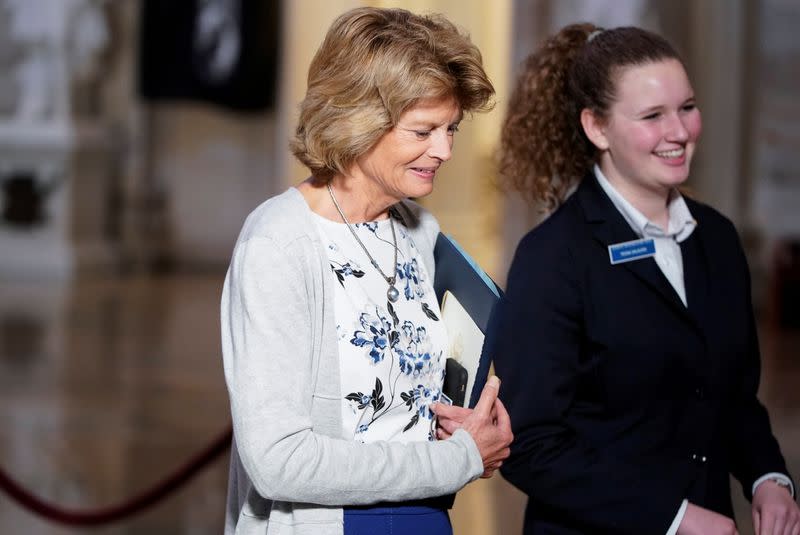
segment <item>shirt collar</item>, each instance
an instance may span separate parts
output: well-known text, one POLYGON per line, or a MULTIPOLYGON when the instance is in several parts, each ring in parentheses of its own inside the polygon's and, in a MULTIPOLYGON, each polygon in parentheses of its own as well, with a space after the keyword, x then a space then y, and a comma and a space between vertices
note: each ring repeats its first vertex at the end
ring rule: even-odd
POLYGON ((697 221, 693 218, 683 197, 677 189, 672 190, 668 204, 669 219, 668 224, 668 229, 666 233, 657 225, 650 221, 618 192, 603 174, 598 165, 594 165, 594 173, 599 184, 610 199, 615 207, 635 232, 641 237, 672 237, 679 243, 687 239, 697 226, 697 221))

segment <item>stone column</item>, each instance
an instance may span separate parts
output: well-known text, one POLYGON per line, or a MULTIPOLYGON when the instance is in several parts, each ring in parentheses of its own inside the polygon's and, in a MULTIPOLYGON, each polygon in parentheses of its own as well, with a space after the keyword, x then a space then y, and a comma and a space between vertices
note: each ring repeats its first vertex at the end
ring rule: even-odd
POLYGON ((689 74, 694 86, 703 118, 704 129, 697 153, 692 164, 692 172, 689 185, 699 200, 710 204, 733 220, 737 224, 742 223, 743 211, 740 194, 745 182, 746 147, 743 141, 742 126, 744 122, 745 68, 745 2, 741 0, 709 0, 689 3, 690 34, 688 56, 689 74))
POLYGON ((79 116, 73 112, 73 89, 78 82, 90 83, 94 76, 95 55, 105 46, 108 38, 103 11, 96 4, 82 0, 5 0, 0 11, 0 44, 5 51, 3 68, 12 75, 0 81, 0 181, 2 189, 2 212, 0 218, 0 276, 11 278, 68 278, 83 270, 107 268, 113 264, 113 252, 106 235, 110 156, 112 145, 99 117, 79 116))

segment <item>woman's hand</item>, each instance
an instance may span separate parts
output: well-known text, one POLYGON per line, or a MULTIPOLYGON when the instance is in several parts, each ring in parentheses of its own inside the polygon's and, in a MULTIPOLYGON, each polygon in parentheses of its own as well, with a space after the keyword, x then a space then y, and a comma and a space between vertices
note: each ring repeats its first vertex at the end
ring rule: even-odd
POLYGON ((752 516, 756 535, 795 535, 800 534, 800 510, 788 490, 771 480, 767 480, 758 485, 753 496, 752 505, 752 516))
POLYGON ((499 391, 500 381, 495 375, 488 380, 474 409, 468 409, 461 407, 444 405, 439 403, 432 405, 431 409, 437 416, 439 428, 437 432, 439 438, 449 438, 457 429, 462 428, 470 433, 478 448, 484 465, 484 472, 481 477, 488 478, 502 465, 502 461, 508 457, 510 452, 509 447, 513 438, 509 416, 503 404, 497 397, 499 391))
POLYGON ((450 438, 455 431, 462 426, 464 421, 474 410, 457 406, 450 406, 438 403, 431 406, 431 408, 437 415, 437 439, 444 440, 450 438), (440 410, 442 407, 446 407, 446 409, 440 410))

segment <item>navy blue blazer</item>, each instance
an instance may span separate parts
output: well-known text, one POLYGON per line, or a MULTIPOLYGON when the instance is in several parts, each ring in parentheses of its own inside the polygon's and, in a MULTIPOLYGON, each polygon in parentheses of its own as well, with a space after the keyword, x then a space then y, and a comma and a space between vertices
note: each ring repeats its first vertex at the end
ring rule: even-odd
POLYGON ((524 534, 665 534, 684 499, 733 518, 729 472, 740 481, 749 500, 753 481, 769 472, 788 473, 764 408, 756 397, 760 371, 759 349, 751 305, 749 271, 735 228, 726 218, 708 206, 685 199, 699 226, 681 245, 688 307, 684 306, 652 257, 611 266, 606 246, 638 238, 591 174, 559 209, 521 240, 510 270, 505 297, 496 309, 496 332, 490 337, 496 372, 503 382, 499 394, 509 411, 515 436, 510 457, 500 470, 507 480, 529 495, 524 534))

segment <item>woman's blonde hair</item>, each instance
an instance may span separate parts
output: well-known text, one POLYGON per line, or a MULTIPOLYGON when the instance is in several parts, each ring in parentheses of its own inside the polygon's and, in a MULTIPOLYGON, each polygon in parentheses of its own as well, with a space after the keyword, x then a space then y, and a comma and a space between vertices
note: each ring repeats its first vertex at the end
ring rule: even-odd
POLYGON ((491 110, 494 89, 483 68, 481 54, 469 38, 441 15, 420 16, 402 9, 364 8, 348 11, 334 21, 309 68, 307 93, 300 107, 299 123, 290 146, 293 153, 311 172, 316 179, 327 183, 335 174, 343 174, 387 132, 396 124, 401 114, 423 99, 454 98, 463 112, 491 110))

